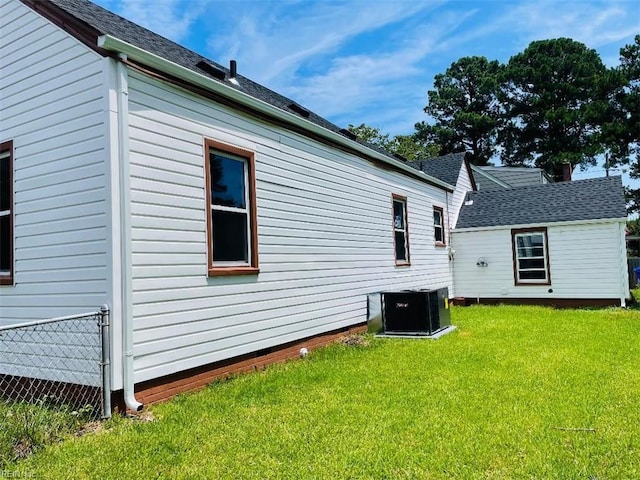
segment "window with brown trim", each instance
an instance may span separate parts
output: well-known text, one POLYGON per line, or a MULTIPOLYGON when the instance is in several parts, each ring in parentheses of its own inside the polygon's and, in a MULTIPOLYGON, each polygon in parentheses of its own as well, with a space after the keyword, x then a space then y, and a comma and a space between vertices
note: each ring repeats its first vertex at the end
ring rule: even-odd
POLYGON ((14 237, 14 231, 13 178, 13 146, 12 141, 0 143, 0 285, 13 285, 14 247, 13 248, 14 237))
POLYGON ((393 227, 394 237, 395 259, 396 265, 410 265, 409 242, 409 237, 407 213, 407 198, 394 194, 392 195, 393 213, 393 227))
POLYGON ((533 229, 511 229, 513 256, 515 285, 549 285, 551 282, 550 278, 548 245, 547 232, 546 228, 537 228, 533 229))
POLYGON ((446 244, 445 236, 444 217, 444 213, 443 208, 435 206, 433 208, 434 238, 436 246, 445 246, 446 244))
POLYGON ((209 275, 237 275, 258 273, 257 224, 255 176, 255 161, 253 152, 226 145, 212 140, 205 140, 205 152, 207 220, 208 266, 209 275))

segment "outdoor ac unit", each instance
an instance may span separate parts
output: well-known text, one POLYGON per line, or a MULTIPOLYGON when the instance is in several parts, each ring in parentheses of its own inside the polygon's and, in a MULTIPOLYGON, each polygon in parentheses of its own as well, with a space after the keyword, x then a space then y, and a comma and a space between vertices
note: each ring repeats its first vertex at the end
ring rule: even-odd
POLYGON ((451 325, 448 301, 448 287, 439 289, 433 290, 386 292, 382 293, 383 333, 387 334, 414 335, 431 335, 451 325))

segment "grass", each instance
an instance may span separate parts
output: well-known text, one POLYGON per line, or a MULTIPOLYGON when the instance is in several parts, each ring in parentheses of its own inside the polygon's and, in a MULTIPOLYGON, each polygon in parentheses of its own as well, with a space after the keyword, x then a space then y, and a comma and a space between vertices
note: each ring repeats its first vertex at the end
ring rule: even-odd
POLYGON ((537 307, 473 307, 453 309, 455 332, 436 341, 422 340, 372 339, 369 346, 336 345, 313 352, 308 358, 210 386, 205 390, 150 408, 155 422, 120 421, 111 429, 51 446, 12 466, 17 472, 39 478, 300 479, 348 478, 403 479, 449 479, 576 478, 591 479, 640 478, 640 368, 640 317, 637 311, 616 309, 560 311, 537 307))
POLYGON ((16 460, 27 457, 47 445, 62 440, 70 435, 79 431, 88 421, 89 410, 85 409, 75 410, 68 406, 52 404, 47 398, 43 398, 35 403, 0 401, 0 468, 4 468, 16 460))

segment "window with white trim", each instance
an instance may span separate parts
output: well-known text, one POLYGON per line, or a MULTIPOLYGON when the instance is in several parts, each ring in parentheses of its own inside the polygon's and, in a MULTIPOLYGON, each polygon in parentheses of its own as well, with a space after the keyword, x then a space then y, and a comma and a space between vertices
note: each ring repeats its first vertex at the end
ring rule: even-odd
POLYGON ((392 196, 393 208, 393 227, 394 233, 395 261, 396 265, 408 265, 410 262, 409 247, 409 237, 407 219, 407 202, 406 198, 395 194, 392 196))
POLYGON ((11 141, 0 143, 0 285, 13 285, 13 264, 14 260, 13 241, 13 221, 14 215, 13 208, 13 146, 11 141))
POLYGON ((515 285, 539 284, 550 284, 550 280, 548 258, 548 252, 547 233, 546 229, 520 229, 516 230, 512 230, 512 243, 514 263, 515 285))
POLYGON ((436 245, 443 246, 446 244, 445 239, 444 216, 443 208, 434 206, 433 209, 434 234, 434 238, 436 245))
POLYGON ((253 153, 208 140, 206 144, 208 155, 206 162, 207 177, 208 228, 209 275, 247 274, 257 273, 258 264, 257 247, 254 162, 253 153))

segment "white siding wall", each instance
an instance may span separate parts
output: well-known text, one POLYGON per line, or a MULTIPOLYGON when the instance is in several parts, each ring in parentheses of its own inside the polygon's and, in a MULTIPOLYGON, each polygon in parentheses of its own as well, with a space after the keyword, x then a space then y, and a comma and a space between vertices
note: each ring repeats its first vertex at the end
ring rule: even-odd
POLYGON ((450 220, 450 227, 451 229, 455 228, 461 207, 465 199, 467 192, 472 191, 472 183, 468 171, 464 162, 463 161, 456 184, 456 188, 452 195, 451 193, 449 198, 450 208, 450 212, 449 216, 450 220))
POLYGON ((573 299, 606 298, 618 299, 626 296, 622 279, 626 272, 622 267, 620 257, 621 234, 618 222, 548 226, 549 259, 552 284, 539 286, 514 286, 514 279, 510 228, 476 231, 454 232, 453 242, 456 253, 454 272, 454 280, 457 296, 472 298, 480 297, 531 298, 569 298, 573 299), (488 267, 478 267, 475 262, 482 257, 487 261, 488 267), (547 292, 551 288, 553 293, 547 292))
MULTIPOLYGON (((452 229, 455 228, 461 207, 465 199, 467 192, 472 190, 471 178, 467 170, 465 163, 463 161, 456 183, 456 187, 453 193, 448 193, 448 227, 447 242, 451 249, 451 237, 452 229)), ((451 280, 449 288, 449 298, 456 296, 455 286, 455 282, 453 282, 453 273, 454 263, 449 261, 449 274, 452 280, 451 280)))
POLYGON ((0 7, 0 141, 13 140, 15 183, 15 286, 0 286, 0 325, 90 311, 105 303, 107 288, 105 161, 103 78, 101 58, 18 1, 1 1, 0 7))
POLYGON ((432 204, 446 205, 446 192, 288 132, 242 116, 230 110, 134 73, 130 74, 130 122, 135 353, 135 378, 136 382, 288 342, 366 320, 366 293, 392 289, 440 287, 452 284, 446 250, 433 247, 432 204), (208 278, 206 254, 203 139, 207 137, 256 152, 257 197, 260 275, 208 278), (412 267, 395 267, 391 215, 391 193, 407 195, 412 267))

